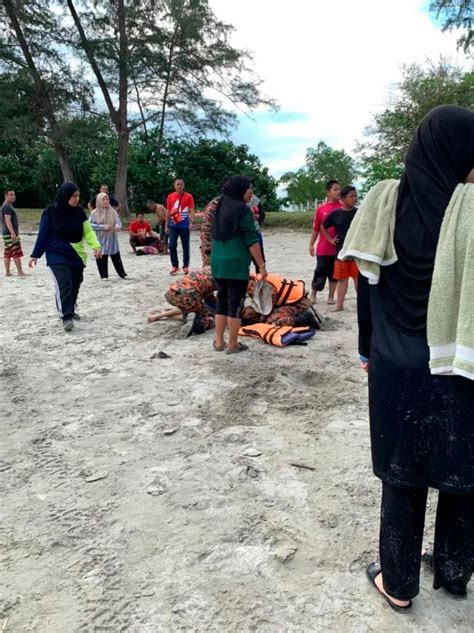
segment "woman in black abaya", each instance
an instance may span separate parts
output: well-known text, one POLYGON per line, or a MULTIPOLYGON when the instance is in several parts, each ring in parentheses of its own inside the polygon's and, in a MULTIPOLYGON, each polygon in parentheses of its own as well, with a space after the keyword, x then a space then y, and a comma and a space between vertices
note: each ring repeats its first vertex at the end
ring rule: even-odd
POLYGON ((373 470, 383 483, 380 534, 380 563, 372 563, 367 570, 370 580, 396 610, 408 609, 418 592, 424 520, 428 487, 439 489, 439 494, 433 555, 423 557, 434 571, 434 588, 443 587, 452 594, 464 596, 474 564, 474 382, 459 376, 432 376, 429 370, 429 354, 426 331, 428 302, 437 244, 444 214, 454 190, 459 183, 474 182, 474 113, 460 107, 442 106, 431 111, 420 124, 407 154, 397 202, 394 242, 399 261, 382 269, 379 284, 368 287, 364 277, 359 295, 360 354, 369 359, 369 399, 373 470))

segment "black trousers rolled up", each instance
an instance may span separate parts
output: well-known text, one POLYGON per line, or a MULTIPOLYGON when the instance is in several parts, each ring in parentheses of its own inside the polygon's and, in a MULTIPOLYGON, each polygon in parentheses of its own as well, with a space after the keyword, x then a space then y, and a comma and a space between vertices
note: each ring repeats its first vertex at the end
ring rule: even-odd
MULTIPOLYGON (((126 277, 126 275, 121 258, 120 252, 110 255, 113 265, 118 275, 122 278, 126 277)), ((108 255, 102 255, 102 257, 96 260, 99 273, 101 278, 108 278, 108 255)))
MULTIPOLYGON (((400 600, 409 600, 418 595, 423 533, 428 488, 400 489, 383 483, 380 534, 380 558, 383 576, 384 589, 389 595, 400 600)), ((433 552, 434 556, 434 584, 438 586, 448 582, 460 582, 467 585, 471 577, 474 565, 474 494, 461 495, 439 491, 433 552)))
POLYGON ((55 285, 55 297, 58 313, 63 322, 72 319, 76 307, 79 290, 83 280, 83 267, 75 267, 62 264, 51 264, 49 266, 55 285))

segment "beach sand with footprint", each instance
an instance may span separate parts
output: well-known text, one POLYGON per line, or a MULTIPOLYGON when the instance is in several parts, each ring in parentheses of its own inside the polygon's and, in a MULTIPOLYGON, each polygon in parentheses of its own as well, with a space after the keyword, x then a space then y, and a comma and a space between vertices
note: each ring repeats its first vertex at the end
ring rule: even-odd
MULTIPOLYGON (((331 313, 323 294, 318 307, 325 325, 307 345, 280 349, 249 339, 249 352, 231 356, 212 352, 212 332, 180 340, 178 322, 145 323, 149 312, 167 306, 163 296, 170 281, 168 258, 130 256, 125 233, 119 236, 129 282, 115 277, 101 284, 94 262, 89 260, 78 308, 82 318, 71 335, 64 333, 55 315, 53 287, 43 260, 29 279, 0 278, 2 410, 0 456, 0 493, 2 501, 0 528, 0 630, 48 633, 93 632, 216 631, 306 632, 321 631, 459 631, 471 631, 472 600, 459 603, 431 589, 431 576, 423 570, 421 592, 412 614, 402 617, 391 611, 366 582, 365 565, 376 557, 380 483, 371 473, 366 377, 357 364, 356 298, 351 288, 344 313, 331 313), (170 358, 156 357, 163 350, 170 358)), ((307 253, 308 235, 298 232, 266 232, 265 245, 269 270, 311 283, 313 263, 307 253)), ((199 266, 198 235, 193 234, 191 266, 199 266)), ((23 237, 24 252, 30 252, 34 235, 23 237)), ((426 528, 434 524, 431 510, 426 528)))

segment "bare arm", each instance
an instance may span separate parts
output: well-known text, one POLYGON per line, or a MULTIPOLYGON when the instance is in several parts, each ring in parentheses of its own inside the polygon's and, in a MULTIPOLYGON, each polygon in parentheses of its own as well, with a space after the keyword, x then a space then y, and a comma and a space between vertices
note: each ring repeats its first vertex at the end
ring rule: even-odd
POLYGON ((309 248, 309 255, 313 257, 315 253, 314 252, 314 246, 320 232, 312 230, 310 239, 309 248))
POLYGON ((338 236, 337 235, 333 237, 330 235, 328 231, 324 225, 321 225, 321 229, 322 233, 327 240, 331 245, 335 246, 339 240, 338 236))

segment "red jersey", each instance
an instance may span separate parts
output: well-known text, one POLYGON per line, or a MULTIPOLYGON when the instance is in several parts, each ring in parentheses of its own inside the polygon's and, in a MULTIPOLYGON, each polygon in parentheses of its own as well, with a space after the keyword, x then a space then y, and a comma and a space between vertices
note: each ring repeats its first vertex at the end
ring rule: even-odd
MULTIPOLYGON (((341 208, 341 201, 336 201, 334 202, 328 202, 323 204, 318 207, 315 213, 313 225, 313 230, 319 233, 319 237, 316 249, 316 255, 325 256, 335 256, 336 251, 336 247, 330 244, 321 231, 321 225, 334 210, 341 208)), ((335 229, 332 227, 327 229, 330 236, 335 237, 335 229)))
POLYGON ((176 191, 168 195, 166 204, 169 217, 169 224, 172 226, 176 226, 181 228, 185 228, 189 227, 189 210, 194 208, 194 201, 193 197, 190 193, 186 192, 179 194, 176 191))
POLYGON ((141 236, 146 237, 147 233, 151 232, 152 228, 150 224, 146 221, 140 222, 137 220, 133 220, 129 225, 129 229, 128 229, 130 233, 137 233, 141 236))

